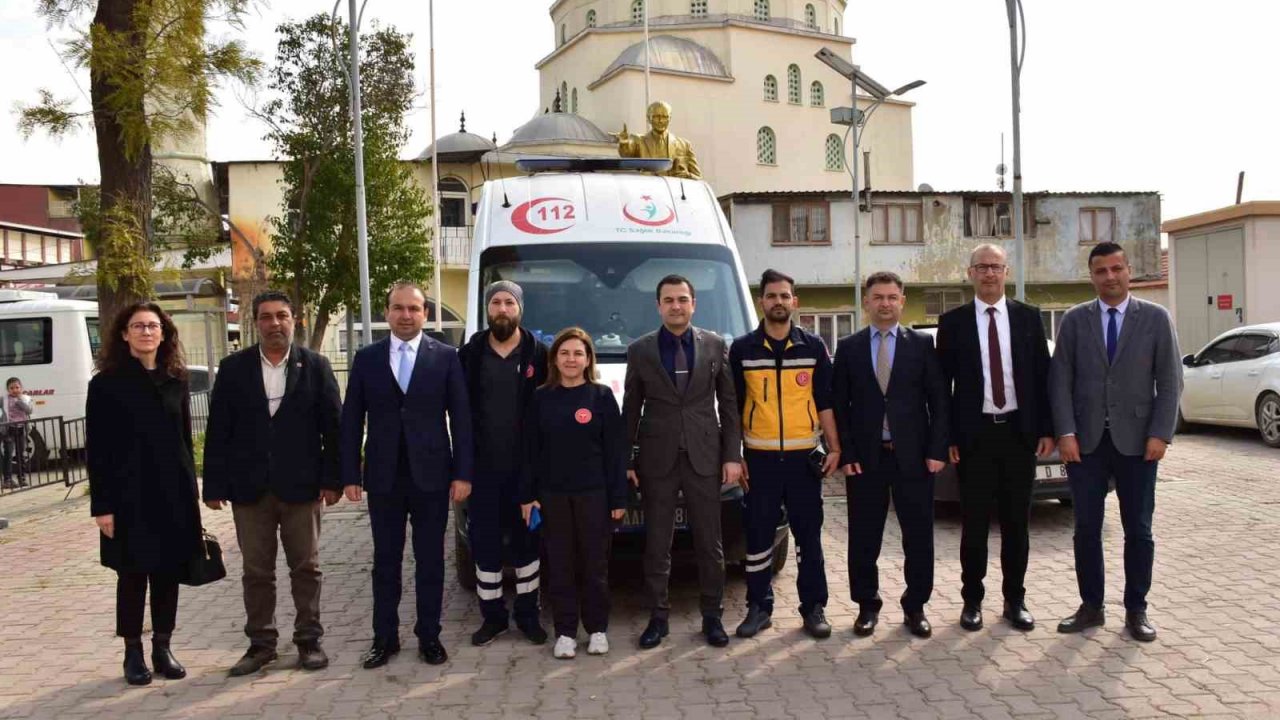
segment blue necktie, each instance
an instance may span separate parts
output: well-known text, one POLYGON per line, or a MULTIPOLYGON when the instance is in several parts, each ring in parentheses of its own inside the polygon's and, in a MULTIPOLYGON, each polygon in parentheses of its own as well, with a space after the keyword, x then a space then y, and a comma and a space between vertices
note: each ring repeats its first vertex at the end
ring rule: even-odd
POLYGON ((400 387, 403 393, 407 394, 411 378, 413 366, 411 353, 413 348, 407 343, 403 343, 400 347, 401 355, 397 380, 400 387))
POLYGON ((1106 335, 1106 351, 1109 364, 1113 362, 1116 352, 1118 339, 1117 322, 1118 308, 1108 308, 1109 318, 1106 335))

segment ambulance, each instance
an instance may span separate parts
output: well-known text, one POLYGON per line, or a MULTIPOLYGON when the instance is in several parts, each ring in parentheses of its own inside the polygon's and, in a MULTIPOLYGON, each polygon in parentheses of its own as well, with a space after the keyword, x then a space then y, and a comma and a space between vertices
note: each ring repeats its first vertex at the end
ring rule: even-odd
MULTIPOLYGON (((729 342, 757 327, 755 305, 729 225, 710 186, 701 181, 661 176, 671 160, 603 159, 521 160, 516 165, 526 175, 486 182, 477 208, 467 296, 466 337, 487 326, 483 289, 498 279, 517 282, 523 290, 523 327, 549 346, 559 331, 575 325, 591 334, 596 349, 599 381, 611 387, 621 408, 628 344, 660 326, 655 294, 659 279, 674 273, 689 278, 697 294, 693 325, 720 335, 729 342)), ((722 492, 722 520, 726 563, 740 563, 746 553, 741 520, 741 489, 733 485, 722 492)), ((645 518, 634 488, 614 546, 642 545, 645 518)), ((474 570, 466 540, 466 507, 461 506, 456 521, 459 581, 468 588, 474 584, 474 570)), ((677 509, 677 553, 691 546, 683 505, 677 509)), ((786 519, 779 525, 775 554, 780 570, 788 552, 786 519)))

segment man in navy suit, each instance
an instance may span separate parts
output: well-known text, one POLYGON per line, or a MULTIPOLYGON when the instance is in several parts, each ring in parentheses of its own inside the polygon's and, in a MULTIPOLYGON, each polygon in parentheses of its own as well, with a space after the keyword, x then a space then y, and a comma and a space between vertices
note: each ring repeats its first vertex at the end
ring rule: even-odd
POLYGON ((902 278, 891 272, 876 272, 866 279, 863 301, 872 325, 839 341, 833 376, 836 418, 841 438, 848 499, 849 531, 848 559, 852 598, 860 607, 853 631, 861 637, 873 633, 882 604, 879 591, 877 562, 891 496, 901 527, 904 553, 906 589, 901 599, 906 624, 914 636, 929 637, 932 630, 923 610, 933 590, 933 501, 934 475, 946 465, 948 428, 948 392, 930 336, 899 325, 905 298, 902 278))
POLYGON ((366 670, 385 665, 400 649, 398 608, 401 597, 401 570, 407 520, 412 523, 417 612, 415 632, 420 641, 420 657, 430 665, 445 663, 448 655, 439 640, 444 578, 444 538, 450 502, 464 500, 470 493, 473 457, 470 409, 460 361, 455 350, 424 335, 426 294, 414 283, 398 283, 388 293, 386 316, 393 335, 355 353, 341 418, 341 470, 347 499, 360 501, 363 487, 369 494, 368 505, 374 545, 373 589, 373 644, 362 660, 366 670), (367 439, 363 438, 366 418, 368 422, 367 439))

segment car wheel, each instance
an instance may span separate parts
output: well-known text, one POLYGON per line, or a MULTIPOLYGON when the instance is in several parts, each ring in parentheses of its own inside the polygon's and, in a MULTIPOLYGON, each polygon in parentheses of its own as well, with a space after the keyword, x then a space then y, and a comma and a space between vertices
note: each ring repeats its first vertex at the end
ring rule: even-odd
POLYGON ((781 573, 785 567, 788 559, 790 540, 789 536, 785 536, 777 545, 774 550, 772 561, 772 571, 775 576, 781 573))
POLYGON ((455 533, 455 562, 457 578, 459 585, 469 591, 475 592, 477 580, 476 571, 469 547, 460 534, 455 533))
POLYGON ((28 435, 25 447, 25 457, 26 471, 30 473, 36 473, 47 469, 50 457, 50 451, 44 438, 36 428, 33 426, 28 428, 28 435))
POLYGON ((1280 447, 1280 396, 1270 392, 1263 395, 1256 407, 1256 421, 1262 439, 1269 447, 1280 447))

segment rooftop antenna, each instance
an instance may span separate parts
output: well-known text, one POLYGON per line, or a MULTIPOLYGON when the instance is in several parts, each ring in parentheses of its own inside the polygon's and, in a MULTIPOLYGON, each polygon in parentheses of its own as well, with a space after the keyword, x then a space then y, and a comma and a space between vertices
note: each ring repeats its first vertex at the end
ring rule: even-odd
POLYGON ((1005 188, 1005 177, 1007 170, 1004 160, 1004 134, 1001 132, 1001 141, 1000 145, 1001 149, 1001 160, 996 169, 996 173, 998 176, 997 185, 999 190, 1003 191, 1005 188))
POLYGON ((466 123, 465 114, 465 110, 461 112, 460 123, 460 133, 466 133, 465 126, 465 121, 466 123))

